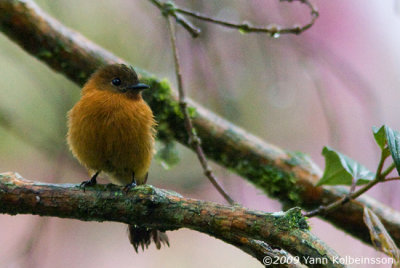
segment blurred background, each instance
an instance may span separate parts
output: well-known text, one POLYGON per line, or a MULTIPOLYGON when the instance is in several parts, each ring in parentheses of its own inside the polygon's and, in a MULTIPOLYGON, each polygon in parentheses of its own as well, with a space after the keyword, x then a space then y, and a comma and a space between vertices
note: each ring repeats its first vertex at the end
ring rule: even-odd
MULTIPOLYGON (((374 170, 379 156, 371 132, 371 126, 386 124, 395 129, 400 130, 400 90, 400 14, 399 1, 338 0, 334 1, 313 0, 320 12, 320 17, 313 28, 298 36, 286 35, 274 38, 261 34, 241 34, 237 31, 193 20, 202 30, 201 37, 194 39, 178 25, 177 31, 185 84, 189 96, 206 107, 265 140, 286 150, 306 152, 322 168, 324 164, 320 153, 324 145, 330 145, 374 170)), ((0 267, 263 267, 255 259, 233 247, 206 235, 186 229, 169 232, 171 247, 157 251, 153 245, 147 251, 136 255, 128 241, 126 225, 115 223, 101 223, 33 216, 14 216, 0 215, 0 267)), ((23 51, 5 36, 0 35, 0 172, 14 171, 29 179, 50 182, 78 183, 88 178, 86 172, 73 158, 66 145, 66 113, 79 98, 79 88, 69 81, 23 51)), ((164 19, 150 1, 127 0, 65 1, 36 0, 40 7, 63 23, 136 66, 169 80, 175 85, 172 58, 164 19)), ((250 21, 255 25, 274 23, 287 26, 309 23, 309 9, 298 3, 281 3, 275 0, 229 1, 210 1, 178 0, 178 5, 232 21, 250 21)), ((159 161, 153 161, 148 182, 158 187, 175 190, 185 196, 224 203, 222 199, 204 176, 194 154, 178 144, 180 163, 165 169, 159 161)), ((216 173, 235 200, 250 208, 266 211, 280 211, 280 204, 269 198, 239 177, 213 164, 216 173)), ((342 256, 363 257, 385 257, 379 253, 321 220, 311 219, 312 231, 342 256)), ((376 187, 368 193, 387 205, 399 209, 399 182, 391 182, 376 187)))

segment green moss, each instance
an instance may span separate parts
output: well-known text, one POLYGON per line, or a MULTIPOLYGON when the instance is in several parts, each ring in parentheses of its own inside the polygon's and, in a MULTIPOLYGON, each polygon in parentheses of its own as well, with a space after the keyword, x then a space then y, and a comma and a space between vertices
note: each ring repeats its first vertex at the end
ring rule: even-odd
POLYGON ((301 212, 301 208, 297 207, 295 207, 290 209, 284 213, 275 213, 274 216, 276 216, 275 226, 276 226, 282 230, 290 230, 295 229, 308 230, 309 226, 306 220, 303 216, 301 212))
POLYGON ((198 114, 196 108, 194 107, 188 107, 188 113, 190 117, 191 118, 193 119, 197 117, 198 114))
POLYGON ((62 40, 58 39, 57 40, 57 46, 55 47, 55 51, 58 53, 62 51, 64 52, 71 53, 72 51, 69 45, 65 44, 62 40))
POLYGON ((41 50, 37 53, 37 57, 41 59, 44 59, 53 57, 53 53, 51 51, 45 50, 41 50))
POLYGON ((87 73, 83 71, 82 70, 79 74, 79 78, 83 80, 86 80, 88 77, 87 73))
POLYGON ((182 213, 176 213, 174 214, 174 218, 178 224, 179 223, 180 223, 184 221, 184 214, 182 213))
MULTIPOLYGON (((270 196, 289 203, 294 204, 298 204, 300 200, 299 194, 301 189, 296 184, 296 179, 292 173, 286 172, 280 169, 273 165, 261 165, 256 162, 252 162, 246 159, 242 159, 232 168, 241 175, 246 177, 257 187, 261 189, 265 192, 270 196)), ((233 163, 223 163, 228 166, 233 163)), ((226 162, 229 159, 226 155, 225 160, 226 162)))
POLYGON ((134 188, 133 191, 137 192, 141 191, 139 192, 146 195, 154 195, 156 194, 156 190, 155 190, 154 186, 147 184, 143 185, 139 185, 134 188))
MULTIPOLYGON (((106 210, 106 209, 109 205, 109 203, 107 199, 99 198, 98 197, 92 205, 91 209, 88 209, 87 211, 87 215, 90 219, 94 219, 98 221, 99 221, 98 217, 96 216, 102 213, 102 211, 106 210), (94 209, 94 207, 96 208, 98 209, 94 209), (101 210, 100 212, 97 210, 101 210)), ((100 194, 101 196, 101 193, 100 194)))
POLYGON ((124 201, 124 205, 128 210, 132 210, 134 207, 135 205, 135 201, 134 203, 133 201, 129 199, 125 199, 124 201))
MULTIPOLYGON (((143 96, 151 107, 155 116, 155 120, 157 121, 157 140, 165 146, 158 146, 161 148, 173 149, 176 139, 185 141, 188 139, 187 134, 184 128, 184 117, 182 112, 181 112, 179 104, 174 95, 171 89, 171 86, 168 80, 164 79, 160 81, 153 76, 147 77, 141 80, 150 86, 151 90, 144 91, 143 96)), ((175 150, 161 150, 161 156, 159 153, 157 159, 161 160, 161 163, 167 164, 166 167, 171 167, 179 162, 179 156, 175 150)), ((189 108, 189 114, 193 117, 197 115, 195 108, 189 108)))
POLYGON ((115 191, 114 193, 114 197, 122 197, 123 195, 124 194, 120 191, 115 191))
POLYGON ((168 81, 164 79, 160 81, 153 76, 142 81, 150 85, 151 89, 144 92, 143 95, 144 98, 148 103, 151 107, 155 115, 155 118, 158 124, 157 131, 157 138, 161 141, 171 142, 175 139, 175 135, 176 131, 171 129, 171 126, 182 125, 182 121, 183 115, 180 110, 178 102, 174 100, 173 95, 171 90, 171 86, 168 81))

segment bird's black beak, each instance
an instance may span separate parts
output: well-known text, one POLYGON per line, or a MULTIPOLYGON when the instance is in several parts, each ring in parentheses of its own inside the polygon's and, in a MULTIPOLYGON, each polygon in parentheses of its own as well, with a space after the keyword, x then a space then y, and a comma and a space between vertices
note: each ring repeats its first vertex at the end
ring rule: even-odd
POLYGON ((149 89, 150 87, 146 84, 142 83, 138 83, 134 85, 132 85, 127 87, 128 90, 133 90, 140 91, 145 89, 149 89))

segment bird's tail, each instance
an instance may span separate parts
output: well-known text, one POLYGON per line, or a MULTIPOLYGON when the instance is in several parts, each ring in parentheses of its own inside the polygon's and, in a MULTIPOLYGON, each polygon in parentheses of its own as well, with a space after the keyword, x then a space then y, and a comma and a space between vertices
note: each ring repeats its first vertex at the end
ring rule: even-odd
POLYGON ((162 232, 158 230, 150 229, 149 229, 145 227, 140 227, 133 225, 128 225, 129 239, 134 248, 137 253, 140 246, 144 251, 145 247, 147 249, 151 242, 151 240, 153 240, 155 244, 157 249, 161 249, 161 245, 167 245, 169 248, 169 242, 168 237, 165 232, 162 232))

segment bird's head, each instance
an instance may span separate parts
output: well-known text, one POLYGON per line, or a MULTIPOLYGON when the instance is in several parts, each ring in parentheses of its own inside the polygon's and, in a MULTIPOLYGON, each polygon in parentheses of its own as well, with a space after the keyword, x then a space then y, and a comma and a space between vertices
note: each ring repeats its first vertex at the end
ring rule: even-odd
POLYGON ((130 98, 135 98, 140 96, 142 90, 150 88, 145 84, 139 82, 138 77, 134 69, 123 64, 111 64, 99 68, 90 78, 84 87, 83 91, 97 90, 104 91, 109 91, 115 93, 124 94, 130 98))

